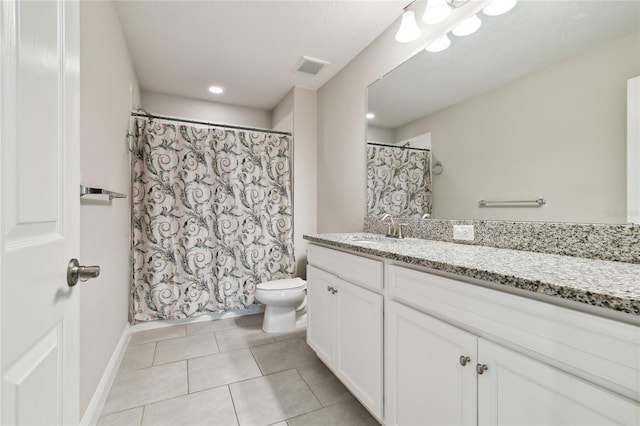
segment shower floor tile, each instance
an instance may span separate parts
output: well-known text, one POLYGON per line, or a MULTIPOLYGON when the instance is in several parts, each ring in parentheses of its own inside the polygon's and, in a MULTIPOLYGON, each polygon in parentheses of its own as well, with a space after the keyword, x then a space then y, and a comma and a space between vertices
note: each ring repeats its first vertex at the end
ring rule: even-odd
POLYGON ((304 327, 287 334, 268 334, 261 331, 262 314, 150 330, 136 333, 132 337, 104 406, 98 425, 158 425, 162 424, 221 425, 266 425, 289 426, 320 425, 377 425, 376 421, 320 361, 306 344, 306 335, 304 327))

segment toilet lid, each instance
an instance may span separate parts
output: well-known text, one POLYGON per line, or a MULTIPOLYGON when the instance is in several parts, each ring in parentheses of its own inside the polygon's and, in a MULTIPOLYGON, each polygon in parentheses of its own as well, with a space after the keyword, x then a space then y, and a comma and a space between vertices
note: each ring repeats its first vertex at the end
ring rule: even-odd
POLYGON ((264 282, 257 285, 257 288, 263 290, 282 290, 295 289, 306 286, 306 281, 298 277, 295 278, 287 279, 282 279, 264 282))

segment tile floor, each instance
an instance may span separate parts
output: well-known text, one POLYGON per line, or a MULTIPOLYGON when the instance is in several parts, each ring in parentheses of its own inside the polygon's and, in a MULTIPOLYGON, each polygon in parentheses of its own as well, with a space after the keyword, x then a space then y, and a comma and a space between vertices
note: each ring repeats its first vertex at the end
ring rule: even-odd
POLYGON ((138 332, 133 334, 103 409, 98 425, 249 425, 253 426, 266 425, 288 426, 379 425, 374 419, 319 360, 307 345, 304 328, 290 334, 276 335, 264 333, 261 329, 262 315, 253 315, 138 332))

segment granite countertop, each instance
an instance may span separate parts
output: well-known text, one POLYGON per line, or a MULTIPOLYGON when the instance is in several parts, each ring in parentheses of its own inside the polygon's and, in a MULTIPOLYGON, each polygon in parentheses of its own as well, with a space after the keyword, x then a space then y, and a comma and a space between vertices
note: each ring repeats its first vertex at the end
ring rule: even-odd
POLYGON ((453 243, 412 238, 398 239, 388 238, 378 234, 356 233, 305 235, 306 240, 397 261, 498 284, 625 313, 640 316, 640 264, 597 260, 558 255, 453 243))

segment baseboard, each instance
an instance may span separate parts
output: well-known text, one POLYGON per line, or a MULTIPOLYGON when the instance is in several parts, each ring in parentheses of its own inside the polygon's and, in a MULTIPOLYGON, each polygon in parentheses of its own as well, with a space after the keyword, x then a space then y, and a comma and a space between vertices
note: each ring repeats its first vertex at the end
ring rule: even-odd
POLYGON ((131 330, 131 326, 127 323, 124 328, 121 336, 104 371, 92 398, 81 420, 80 425, 85 426, 92 426, 96 424, 101 413, 109 391, 110 390, 130 339, 131 330))

